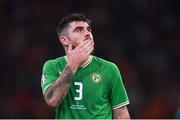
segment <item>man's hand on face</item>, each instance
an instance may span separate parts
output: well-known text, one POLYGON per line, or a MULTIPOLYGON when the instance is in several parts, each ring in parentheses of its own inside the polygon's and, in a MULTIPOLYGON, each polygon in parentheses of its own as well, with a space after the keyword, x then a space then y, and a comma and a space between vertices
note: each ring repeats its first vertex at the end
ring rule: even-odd
POLYGON ((82 63, 82 62, 86 61, 89 57, 94 48, 94 44, 93 40, 89 39, 86 40, 81 43, 75 48, 73 50, 72 44, 73 43, 69 42, 69 45, 67 53, 68 60, 68 64, 73 72, 74 73, 75 73, 77 69, 82 63))

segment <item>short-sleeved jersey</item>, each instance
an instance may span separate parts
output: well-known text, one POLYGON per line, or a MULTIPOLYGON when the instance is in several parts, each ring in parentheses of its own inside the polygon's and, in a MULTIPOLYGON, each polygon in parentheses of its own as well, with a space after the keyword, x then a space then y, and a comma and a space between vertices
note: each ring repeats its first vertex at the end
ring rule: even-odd
MULTIPOLYGON (((124 86, 122 80, 120 73, 117 67, 114 63, 110 62, 109 62, 98 57, 94 56, 91 55, 87 63, 80 67, 78 69, 72 80, 70 89, 69 89, 68 93, 61 104, 60 105, 56 107, 56 118, 59 119, 112 119, 112 109, 116 109, 125 105, 129 104, 129 100, 124 86)), ((46 90, 60 75, 67 63, 67 56, 62 56, 64 57, 60 57, 53 60, 49 60, 44 64, 43 69, 43 73, 41 82, 41 86, 43 91, 43 95, 46 90)))

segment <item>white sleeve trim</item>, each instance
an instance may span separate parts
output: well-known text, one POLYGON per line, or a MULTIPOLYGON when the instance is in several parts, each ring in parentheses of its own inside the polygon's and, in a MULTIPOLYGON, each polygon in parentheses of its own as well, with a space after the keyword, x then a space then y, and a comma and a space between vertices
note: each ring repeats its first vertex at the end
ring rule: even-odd
POLYGON ((126 101, 124 102, 114 106, 112 106, 113 109, 117 109, 124 106, 129 104, 129 101, 126 101))
POLYGON ((43 92, 43 96, 44 94, 48 88, 49 88, 52 83, 48 84, 45 88, 43 92))

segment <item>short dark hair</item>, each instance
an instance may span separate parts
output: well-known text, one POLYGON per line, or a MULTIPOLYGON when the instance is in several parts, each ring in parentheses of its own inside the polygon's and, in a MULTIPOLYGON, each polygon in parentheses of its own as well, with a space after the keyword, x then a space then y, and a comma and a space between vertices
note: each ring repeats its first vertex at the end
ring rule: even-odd
POLYGON ((82 21, 87 22, 90 26, 91 20, 87 18, 84 14, 80 13, 74 13, 72 14, 71 14, 62 18, 58 24, 57 29, 57 35, 60 36, 65 27, 66 28, 69 24, 70 23, 76 21, 82 21))

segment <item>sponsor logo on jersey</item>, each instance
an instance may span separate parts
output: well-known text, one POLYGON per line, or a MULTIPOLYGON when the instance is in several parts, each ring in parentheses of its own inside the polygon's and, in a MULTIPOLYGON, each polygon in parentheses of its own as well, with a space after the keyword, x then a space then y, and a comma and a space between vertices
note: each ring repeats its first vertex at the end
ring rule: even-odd
POLYGON ((71 105, 71 107, 69 108, 74 109, 88 109, 83 105, 71 105))
POLYGON ((99 83, 101 80, 101 74, 97 73, 93 73, 91 76, 91 80, 95 83, 99 83))
POLYGON ((44 84, 46 80, 46 77, 44 73, 43 72, 41 79, 41 84, 44 84))

